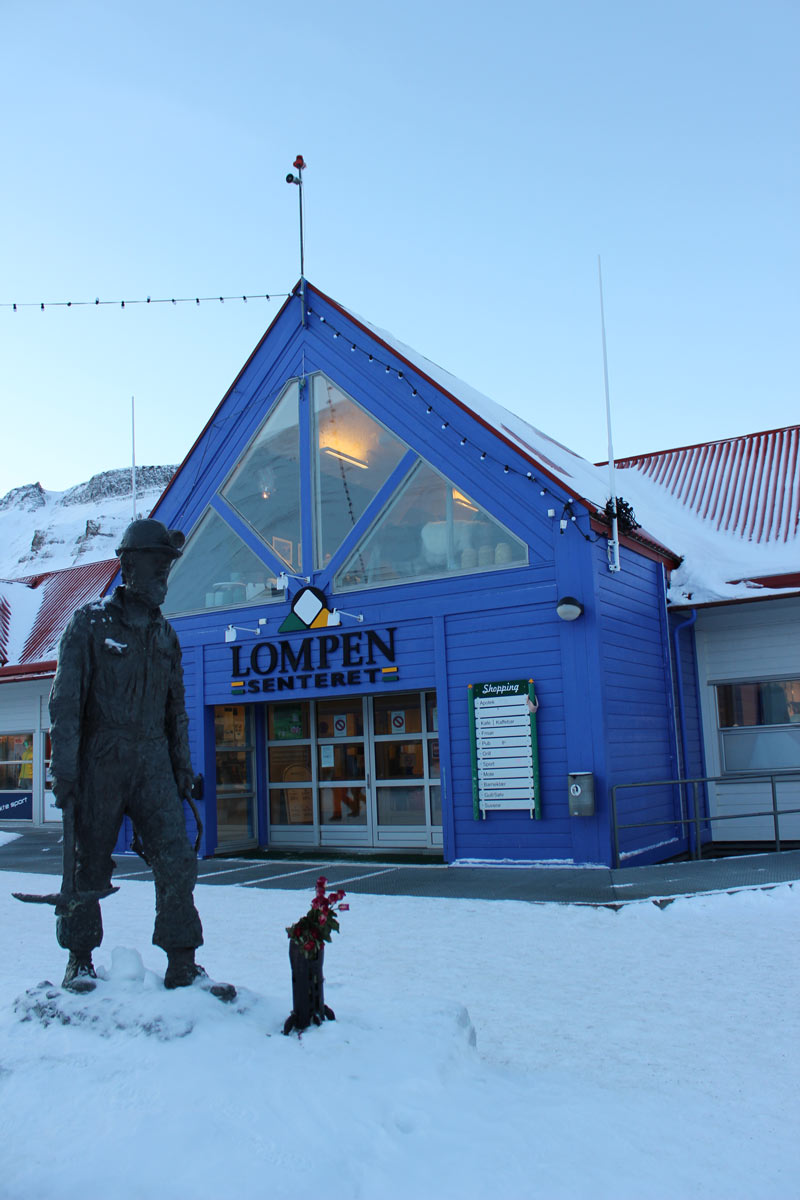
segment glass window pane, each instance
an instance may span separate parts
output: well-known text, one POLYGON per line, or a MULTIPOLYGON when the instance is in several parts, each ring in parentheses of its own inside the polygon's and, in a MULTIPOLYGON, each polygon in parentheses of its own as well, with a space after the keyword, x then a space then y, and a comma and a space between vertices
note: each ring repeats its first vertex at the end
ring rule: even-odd
POLYGON ((441 789, 438 785, 430 787, 430 798, 431 820, 431 825, 441 826, 442 822, 441 789))
POLYGON ((314 444, 317 450, 315 480, 316 544, 316 567, 323 567, 356 523, 409 448, 366 412, 324 375, 316 374, 313 385, 314 407, 314 444))
POLYGON ((405 742, 385 741, 375 743, 375 761, 377 776, 382 779, 399 779, 424 776, 422 742, 405 742))
POLYGON ((768 771, 800 768, 800 725, 782 729, 741 730, 727 731, 722 734, 725 771, 768 771))
POLYGON ((421 460, 336 577, 335 586, 342 589, 437 577, 464 572, 501 569, 527 564, 527 547, 465 494, 421 460))
POLYGON ((426 825, 425 798, 425 789, 421 786, 414 787, 378 787, 377 792, 378 822, 382 825, 426 825))
POLYGON ((365 788, 360 787, 322 787, 319 792, 320 800, 320 819, 323 824, 365 825, 367 821, 365 788))
POLYGON ((276 576, 242 541, 214 510, 208 509, 188 541, 182 557, 177 560, 170 573, 167 594, 162 608, 166 615, 223 607, 233 607, 245 604, 275 602, 283 599, 282 595, 272 595, 276 576))
POLYGON ((254 810, 250 797, 244 794, 227 793, 217 796, 217 834, 219 843, 224 844, 228 842, 255 838, 254 810))
POLYGON ((429 778, 440 778, 439 743, 438 739, 431 739, 428 744, 429 764, 429 778))
POLYGON ((19 767, 15 764, 0 763, 0 791, 18 790, 19 767))
POLYGON ((762 726, 800 722, 800 680, 790 680, 729 684, 716 686, 720 729, 746 726, 762 726))
POLYGON ((251 792, 253 787, 251 763, 252 755, 250 751, 228 751, 222 750, 217 752, 216 759, 216 781, 218 792, 251 792))
POLYGON ((270 741, 283 741, 309 738, 310 729, 309 706, 308 702, 294 702, 290 703, 272 704, 268 706, 268 737, 270 741))
POLYGON ((245 747, 249 742, 250 710, 242 705, 221 705, 214 708, 215 740, 217 747, 245 747))
POLYGON ((420 699, 418 693, 394 694, 374 698, 374 709, 375 731, 376 735, 420 733, 421 729, 420 699))
POLYGON ((320 738, 347 737, 363 737, 363 707, 361 699, 347 699, 317 702, 317 733, 320 738))
POLYGON ((269 793, 270 799, 270 822, 274 825, 313 825, 314 820, 313 801, 313 793, 311 788, 272 788, 269 793))
POLYGON ((301 545, 299 432, 298 411, 298 384, 293 382, 271 413, 248 448, 230 479, 221 490, 221 494, 273 549, 293 571, 302 567, 301 545))
POLYGON ((269 778, 271 782, 282 783, 300 783, 312 780, 311 745, 301 743, 271 746, 269 750, 269 778))
POLYGON ((438 708, 436 694, 435 692, 429 692, 425 695, 427 715, 427 732, 438 732, 438 708))
POLYGON ((46 731, 45 736, 45 790, 52 790, 53 781, 51 771, 51 742, 50 733, 46 731))
POLYGON ((20 734, 0 735, 0 790, 12 791, 32 791, 33 775, 33 733, 22 733, 20 734))
POLYGON ((323 744, 318 747, 319 757, 319 780, 363 780, 365 776, 365 762, 363 742, 336 744, 323 744))

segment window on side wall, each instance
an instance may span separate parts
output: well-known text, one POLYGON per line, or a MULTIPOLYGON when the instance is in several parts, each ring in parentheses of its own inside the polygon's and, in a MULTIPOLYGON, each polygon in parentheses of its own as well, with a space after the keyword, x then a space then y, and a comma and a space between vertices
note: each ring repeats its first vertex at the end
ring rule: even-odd
POLYGON ((800 770, 800 678, 718 684, 715 688, 723 770, 730 773, 800 770))

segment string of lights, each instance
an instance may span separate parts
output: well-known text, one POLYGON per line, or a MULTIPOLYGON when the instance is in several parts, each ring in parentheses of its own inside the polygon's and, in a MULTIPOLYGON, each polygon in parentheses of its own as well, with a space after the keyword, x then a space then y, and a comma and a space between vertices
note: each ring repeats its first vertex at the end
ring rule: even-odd
POLYGON ((267 301, 286 298, 290 293, 272 293, 270 294, 244 294, 233 296, 218 296, 153 298, 149 296, 143 299, 103 300, 98 297, 93 300, 25 302, 0 302, 0 307, 15 312, 27 308, 36 308, 43 312, 50 308, 97 307, 109 306, 124 308, 139 305, 166 305, 193 304, 197 306, 206 303, 245 302, 263 300, 267 301))
MULTIPOLYGON (((362 354, 368 362, 383 368, 385 373, 391 375, 409 388, 411 396, 419 399, 426 416, 440 423, 442 431, 449 430, 452 435, 458 437, 462 449, 470 446, 478 452, 479 460, 500 467, 504 475, 514 475, 538 487, 540 496, 550 496, 562 504, 562 500, 549 485, 530 470, 521 470, 486 450, 476 446, 462 433, 457 430, 446 416, 438 412, 430 402, 423 401, 415 382, 401 369, 381 359, 335 326, 326 315, 318 313, 309 305, 307 311, 309 316, 315 316, 331 332, 334 339, 345 337, 349 343, 351 352, 362 354)), ((585 532, 578 523, 578 515, 572 510, 573 500, 568 499, 563 505, 559 521, 561 535, 572 525, 586 542, 595 543, 606 539, 589 531, 585 532)))

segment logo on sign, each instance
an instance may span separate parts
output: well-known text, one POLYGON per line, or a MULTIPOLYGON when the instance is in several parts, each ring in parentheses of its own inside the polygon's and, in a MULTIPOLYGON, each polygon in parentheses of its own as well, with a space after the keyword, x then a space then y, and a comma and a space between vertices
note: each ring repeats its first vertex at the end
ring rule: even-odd
POLYGON ((405 733, 406 729, 405 710, 401 711, 397 711, 390 714, 390 720, 392 732, 401 733, 405 733))
POLYGON ((344 736, 347 732, 347 720, 346 716, 340 715, 334 716, 334 736, 344 736))

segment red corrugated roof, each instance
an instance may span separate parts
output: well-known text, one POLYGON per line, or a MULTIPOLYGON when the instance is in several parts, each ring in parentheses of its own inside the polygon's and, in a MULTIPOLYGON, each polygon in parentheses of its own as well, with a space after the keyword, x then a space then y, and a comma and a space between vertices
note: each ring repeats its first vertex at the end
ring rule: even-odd
POLYGON ((760 543, 793 541, 797 535, 800 516, 800 426, 795 426, 617 460, 616 468, 636 470, 659 485, 718 530, 734 534, 748 541, 760 543))
POLYGON ((10 625, 10 607, 5 596, 0 596, 0 666, 6 662, 8 657, 8 641, 10 625))
POLYGON ((43 588, 42 599, 18 660, 14 666, 40 663, 45 659, 52 659, 61 636, 73 612, 81 605, 101 596, 110 583, 119 568, 117 559, 96 562, 26 577, 13 581, 36 589, 43 588))

